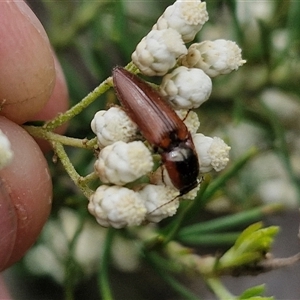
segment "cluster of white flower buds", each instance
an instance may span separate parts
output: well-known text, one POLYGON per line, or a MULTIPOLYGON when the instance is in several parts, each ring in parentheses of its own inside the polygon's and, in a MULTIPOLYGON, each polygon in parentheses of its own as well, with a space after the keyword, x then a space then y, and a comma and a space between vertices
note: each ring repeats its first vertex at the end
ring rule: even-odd
MULTIPOLYGON (((188 50, 184 43, 191 42, 208 18, 206 3, 199 0, 181 0, 168 7, 147 36, 143 38, 132 55, 132 60, 142 73, 149 76, 163 76, 159 91, 175 110, 186 126, 191 134, 200 166, 200 174, 214 170, 218 172, 225 168, 229 160, 229 152, 230 148, 222 139, 207 137, 197 132, 200 124, 197 114, 190 110, 197 108, 210 97, 212 86, 211 77, 229 73, 245 63, 241 56, 241 50, 234 42, 222 40, 210 41, 192 44, 188 50), (172 69, 171 73, 167 74, 172 69)), ((93 132, 97 135, 98 145, 101 150, 95 163, 95 171, 104 185, 100 186, 90 198, 88 209, 96 218, 99 224, 119 228, 138 225, 148 222, 158 222, 167 217, 175 214, 179 205, 181 194, 173 185, 163 164, 154 171, 153 154, 142 141, 137 141, 139 128, 127 115, 122 108, 112 106, 109 110, 97 112, 91 124, 93 132), (146 177, 150 183, 143 183, 146 177), (131 183, 130 188, 126 186, 131 183)), ((200 185, 182 197, 186 199, 194 199, 200 185)))

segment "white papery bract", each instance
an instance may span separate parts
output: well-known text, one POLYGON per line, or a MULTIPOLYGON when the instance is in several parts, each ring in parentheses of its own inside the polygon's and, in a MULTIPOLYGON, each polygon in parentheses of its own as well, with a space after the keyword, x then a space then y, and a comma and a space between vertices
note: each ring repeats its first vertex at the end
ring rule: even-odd
POLYGON ((229 150, 231 149, 221 138, 217 137, 212 138, 204 135, 200 133, 196 133, 198 134, 193 135, 193 141, 195 146, 199 161, 200 165, 200 173, 207 173, 213 169, 218 172, 225 168, 229 160, 229 150))
POLYGON ((168 101, 174 108, 179 109, 188 109, 197 108, 204 102, 208 99, 211 93, 212 87, 212 82, 209 76, 204 73, 201 69, 193 68, 189 68, 181 66, 172 71, 170 74, 165 75, 160 86, 160 92, 168 101))
POLYGON ((147 147, 140 141, 136 141, 128 143, 120 141, 106 147, 100 151, 98 158, 95 163, 94 168, 100 179, 104 183, 112 183, 118 185, 123 185, 129 182, 131 182, 137 179, 151 171, 153 167, 153 162, 151 153, 147 147))
POLYGON ((175 214, 178 208, 179 204, 179 199, 177 198, 179 194, 178 190, 166 186, 160 185, 153 185, 149 184, 139 191, 139 196, 143 199, 147 212, 146 216, 146 220, 156 223, 167 217, 171 216, 175 214))
POLYGON ((144 203, 140 195, 132 190, 123 187, 117 186, 109 186, 103 185, 98 187, 94 194, 90 197, 88 207, 89 212, 94 215, 96 219, 99 224, 105 227, 111 226, 115 228, 122 228, 128 226, 136 226, 141 224, 145 218, 146 213, 147 211, 145 207, 144 203))
POLYGON ((147 36, 143 38, 136 48, 132 55, 132 60, 142 73, 149 76, 162 76, 166 74, 169 70, 175 66, 176 60, 179 56, 187 53, 187 49, 183 42, 180 34, 174 29, 169 28, 162 30, 153 30, 149 32, 147 36))
POLYGON ((121 141, 128 142, 134 139, 138 131, 138 127, 128 116, 122 108, 118 107, 111 107, 110 109, 98 111, 95 115, 91 123, 91 127, 93 131, 97 136, 98 144, 100 148, 110 145, 117 141, 121 141))
POLYGON ((180 63, 185 66, 191 68, 199 68, 203 70, 208 76, 213 77, 224 74, 228 74, 234 70, 236 70, 246 62, 246 61, 242 59, 241 50, 235 42, 227 40, 221 39, 213 41, 205 41, 198 43, 193 44, 189 47, 187 55, 180 58, 180 63))
POLYGON ((181 34, 182 38, 185 43, 192 41, 195 37, 195 36, 202 27, 204 23, 208 20, 208 14, 206 8, 206 3, 199 0, 192 0, 184 1, 180 0, 182 1, 177 1, 172 5, 167 8, 152 29, 156 29, 160 30, 168 28, 172 28, 181 34))
POLYGON ((13 152, 11 148, 11 144, 9 140, 5 134, 0 130, 0 170, 10 164, 13 158, 13 152))

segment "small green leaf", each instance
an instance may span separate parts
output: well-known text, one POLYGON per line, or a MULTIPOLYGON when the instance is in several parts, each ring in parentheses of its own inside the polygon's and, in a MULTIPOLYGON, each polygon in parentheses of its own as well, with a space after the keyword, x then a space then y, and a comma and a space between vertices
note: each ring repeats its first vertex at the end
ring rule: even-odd
POLYGON ((227 252, 220 258, 218 265, 219 269, 231 268, 237 267, 251 263, 256 261, 259 260, 260 256, 259 254, 254 252, 252 253, 244 253, 240 254, 232 252, 233 253, 227 252))
POLYGON ((265 291, 265 285, 263 284, 261 285, 255 286, 248 289, 243 292, 242 295, 240 295, 238 299, 248 299, 252 297, 259 296, 265 291))
POLYGON ((262 227, 262 223, 260 222, 256 222, 258 223, 255 223, 246 228, 241 234, 237 240, 234 246, 236 248, 240 247, 243 242, 249 238, 251 234, 258 230, 262 227))
MULTIPOLYGON (((256 297, 244 298, 242 299, 245 300, 243 299, 247 300, 245 299, 250 300, 274 300, 274 297, 268 297, 254 296, 256 297)), ((238 299, 240 299, 239 297, 238 299)))
POLYGON ((219 270, 246 265, 246 264, 255 263, 264 258, 266 252, 268 252, 275 236, 279 230, 279 228, 275 226, 271 226, 266 228, 261 228, 263 223, 259 222, 249 226, 249 227, 244 230, 238 238, 234 246, 229 249, 219 260, 217 267, 219 270))

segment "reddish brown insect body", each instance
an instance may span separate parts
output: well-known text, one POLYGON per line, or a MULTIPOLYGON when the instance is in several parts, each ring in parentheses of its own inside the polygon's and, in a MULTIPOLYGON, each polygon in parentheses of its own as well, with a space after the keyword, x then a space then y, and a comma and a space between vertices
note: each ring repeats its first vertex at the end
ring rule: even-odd
POLYGON ((129 116, 139 127, 142 134, 161 154, 163 163, 174 186, 179 190, 181 195, 185 194, 197 186, 198 182, 199 168, 199 163, 193 142, 189 131, 183 122, 174 111, 166 102, 159 93, 145 82, 135 75, 120 67, 116 67, 113 71, 113 79, 116 92, 121 103, 129 116))

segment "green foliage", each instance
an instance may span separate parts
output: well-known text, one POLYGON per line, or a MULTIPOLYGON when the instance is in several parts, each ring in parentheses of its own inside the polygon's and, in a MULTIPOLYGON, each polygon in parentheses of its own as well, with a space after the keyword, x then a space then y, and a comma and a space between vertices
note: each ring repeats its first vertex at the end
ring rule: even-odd
POLYGON ((231 248, 222 255, 218 262, 217 268, 223 269, 224 268, 228 268, 237 267, 256 262, 263 259, 265 255, 265 253, 269 252, 270 248, 275 236, 278 232, 279 228, 275 226, 270 227, 262 229, 262 223, 255 223, 243 231, 234 244, 231 248))
POLYGON ((241 295, 236 299, 243 300, 249 299, 254 300, 260 300, 258 299, 265 300, 271 300, 275 298, 271 297, 263 297, 259 296, 264 292, 265 287, 264 285, 260 285, 248 289, 241 295))

